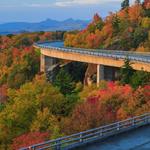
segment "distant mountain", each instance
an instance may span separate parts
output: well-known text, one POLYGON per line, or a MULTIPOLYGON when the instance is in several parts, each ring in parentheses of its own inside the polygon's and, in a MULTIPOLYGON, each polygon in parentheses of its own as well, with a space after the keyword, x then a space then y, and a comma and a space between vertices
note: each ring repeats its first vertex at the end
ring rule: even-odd
POLYGON ((66 31, 73 30, 79 30, 83 29, 88 25, 90 21, 79 20, 75 20, 71 18, 63 21, 60 21, 49 19, 46 20, 38 23, 34 23, 20 22, 14 22, 2 24, 0 24, 0 34, 19 33, 22 32, 26 32, 43 31, 49 31, 64 30, 68 30, 66 31))

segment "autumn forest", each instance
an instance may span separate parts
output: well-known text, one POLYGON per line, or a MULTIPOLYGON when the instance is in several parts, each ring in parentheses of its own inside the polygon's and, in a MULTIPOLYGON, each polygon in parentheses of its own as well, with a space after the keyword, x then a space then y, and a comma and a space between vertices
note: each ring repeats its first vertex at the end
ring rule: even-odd
MULTIPOLYGON (((124 0, 119 11, 117 12, 111 12, 105 19, 96 13, 87 28, 81 31, 72 31, 40 32, 2 35, 0 37, 0 149, 5 150, 14 150, 51 139, 53 139, 111 123, 120 120, 145 113, 150 111, 150 73, 143 71, 145 70, 135 71, 132 67, 128 59, 124 60, 124 66, 118 71, 119 77, 117 81, 101 81, 98 88, 94 82, 89 86, 84 85, 84 79, 88 64, 73 62, 66 66, 59 69, 53 82, 50 82, 48 76, 40 71, 40 49, 34 48, 32 43, 47 41, 64 40, 65 46, 72 47, 95 49, 118 50, 144 52, 150 52, 150 4, 149 0, 145 0, 142 4, 139 0, 136 0, 134 4, 129 6, 129 0, 124 0)), ((66 63, 61 60, 61 64, 66 63)))

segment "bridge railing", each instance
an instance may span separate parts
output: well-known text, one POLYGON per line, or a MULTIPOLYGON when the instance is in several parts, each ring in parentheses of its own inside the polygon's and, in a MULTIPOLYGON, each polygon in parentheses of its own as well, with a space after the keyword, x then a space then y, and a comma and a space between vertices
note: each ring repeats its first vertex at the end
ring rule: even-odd
POLYGON ((20 150, 65 150, 77 147, 78 146, 98 140, 103 139, 110 136, 127 131, 138 127, 150 124, 150 113, 147 113, 145 114, 131 118, 121 121, 117 122, 107 125, 92 129, 75 134, 68 136, 67 136, 53 140, 48 141, 30 146, 25 148, 21 148, 20 150))
MULTIPOLYGON (((117 59, 124 59, 128 57, 128 59, 135 61, 147 62, 150 63, 150 53, 148 52, 145 53, 141 52, 135 52, 123 51, 111 50, 91 49, 74 48, 68 47, 61 47, 53 46, 49 43, 54 43, 52 42, 46 41, 48 42, 35 43, 34 45, 37 47, 48 49, 59 50, 59 51, 70 52, 83 54, 92 55, 96 56, 109 57, 117 59)), ((59 42, 61 41, 57 41, 55 42, 59 42)))
MULTIPOLYGON (((111 53, 112 52, 114 52, 126 54, 135 54, 146 55, 150 55, 150 52, 144 52, 132 51, 118 50, 112 50, 106 49, 108 50, 100 49, 92 49, 82 48, 70 47, 66 47, 64 46, 59 49, 63 49, 62 48, 68 49, 83 50, 88 51, 99 52, 99 51, 111 53)), ((50 41, 38 42, 33 44, 33 45, 42 47, 46 47, 51 49, 52 48, 57 49, 58 47, 58 45, 57 44, 54 46, 50 46, 54 44, 53 43, 64 43, 64 41, 60 40, 54 40, 56 41, 48 40, 50 41)), ((65 44, 61 44, 63 45, 65 44)))

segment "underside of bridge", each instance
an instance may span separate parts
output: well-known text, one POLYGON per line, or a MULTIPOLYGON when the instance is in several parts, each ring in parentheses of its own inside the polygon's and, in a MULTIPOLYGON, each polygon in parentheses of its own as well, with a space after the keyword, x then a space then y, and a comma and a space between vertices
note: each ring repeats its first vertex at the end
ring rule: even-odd
MULTIPOLYGON (((101 80, 114 81, 118 79, 118 76, 119 68, 115 67, 108 66, 104 65, 94 64, 89 63, 87 69, 85 73, 85 77, 83 83, 84 81, 84 85, 91 85, 93 83, 97 83, 98 86, 101 80)), ((60 59, 50 57, 42 55, 41 56, 41 72, 45 72, 49 74, 49 80, 52 82, 55 77, 54 76, 56 75, 55 70, 57 70, 59 65, 60 59)))

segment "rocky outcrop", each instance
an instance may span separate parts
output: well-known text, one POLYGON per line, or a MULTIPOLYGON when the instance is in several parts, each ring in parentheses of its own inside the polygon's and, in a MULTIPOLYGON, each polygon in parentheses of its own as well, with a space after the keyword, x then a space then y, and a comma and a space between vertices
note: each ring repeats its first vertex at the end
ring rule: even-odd
POLYGON ((95 64, 88 64, 88 65, 85 75, 84 81, 84 85, 91 85, 93 83, 92 76, 97 73, 97 65, 95 64))

